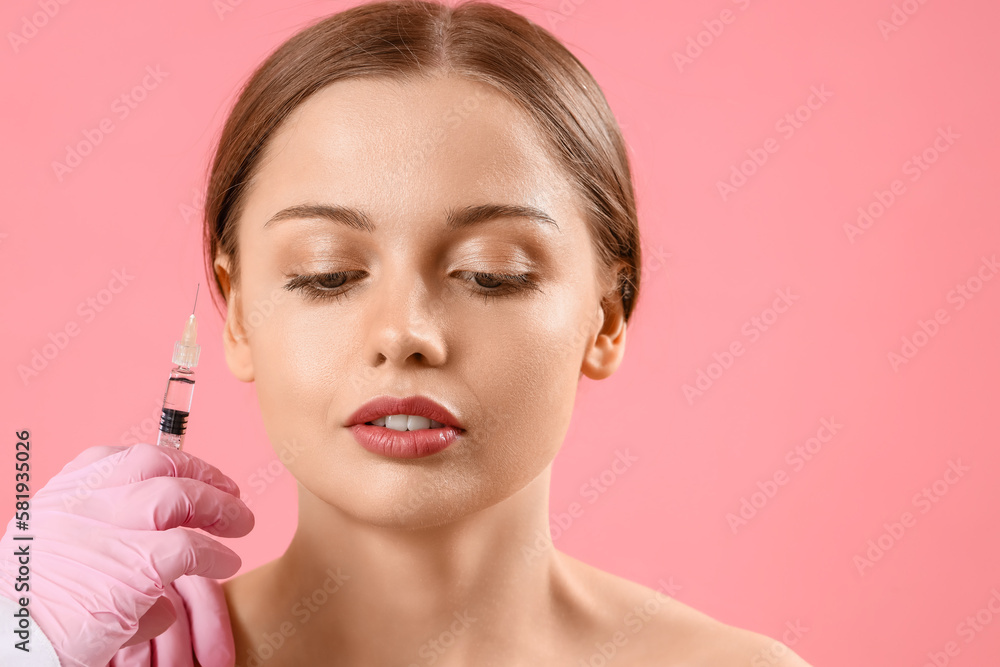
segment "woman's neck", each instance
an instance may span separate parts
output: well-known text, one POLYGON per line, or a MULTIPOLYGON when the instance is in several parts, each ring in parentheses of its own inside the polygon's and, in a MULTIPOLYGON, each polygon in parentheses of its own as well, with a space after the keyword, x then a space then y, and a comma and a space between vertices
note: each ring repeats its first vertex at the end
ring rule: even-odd
MULTIPOLYGON (((286 633, 299 636, 288 644, 306 652, 297 658, 313 660, 334 649, 344 664, 417 665, 484 664, 476 657, 493 656, 518 644, 510 639, 537 634, 541 625, 549 635, 566 575, 549 536, 548 513, 550 466, 520 491, 494 505, 453 522, 426 528, 381 527, 359 520, 324 502, 299 485, 299 524, 290 546, 274 565, 276 611, 286 633)), ((412 520, 421 518, 420 508, 411 513, 412 520)), ((548 647, 538 646, 540 656, 548 647)))

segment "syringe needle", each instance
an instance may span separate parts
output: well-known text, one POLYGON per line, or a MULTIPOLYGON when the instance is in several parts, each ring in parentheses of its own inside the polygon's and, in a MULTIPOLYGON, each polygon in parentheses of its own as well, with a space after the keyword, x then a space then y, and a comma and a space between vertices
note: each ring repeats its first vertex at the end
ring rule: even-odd
POLYGON ((196 294, 193 308, 192 309, 192 315, 194 315, 195 310, 197 301, 198 293, 200 287, 200 283, 199 282, 196 286, 196 294))

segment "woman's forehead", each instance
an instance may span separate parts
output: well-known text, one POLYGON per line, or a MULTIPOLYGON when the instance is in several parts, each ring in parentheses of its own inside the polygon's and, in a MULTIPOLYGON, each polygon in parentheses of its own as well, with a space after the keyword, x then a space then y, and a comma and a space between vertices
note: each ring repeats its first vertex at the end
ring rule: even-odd
POLYGON ((382 178, 417 176, 426 171, 522 176, 531 172, 535 178, 556 168, 543 138, 528 115, 500 93, 481 83, 450 76, 402 81, 374 78, 360 78, 336 82, 317 92, 295 109, 268 141, 264 168, 272 166, 299 173, 299 177, 324 175, 325 171, 337 170, 339 176, 372 178, 374 171, 382 178))
POLYGON ((270 138, 249 192, 246 212, 249 219, 271 214, 290 204, 308 201, 348 202, 388 215, 410 209, 424 211, 488 202, 518 203, 558 209, 571 197, 569 181, 547 152, 547 146, 528 115, 488 86, 456 77, 436 77, 402 81, 379 78, 358 78, 330 84, 300 105, 270 138))

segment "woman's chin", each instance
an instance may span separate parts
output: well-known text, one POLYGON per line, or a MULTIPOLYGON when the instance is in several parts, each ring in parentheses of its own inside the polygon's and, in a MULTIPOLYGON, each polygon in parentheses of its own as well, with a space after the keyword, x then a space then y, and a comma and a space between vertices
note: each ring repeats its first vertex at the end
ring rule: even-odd
POLYGON ((447 487, 434 489, 431 493, 420 493, 420 485, 409 486, 403 485, 382 491, 370 488, 355 493, 345 494, 343 489, 323 494, 316 494, 319 500, 333 507, 356 522, 386 528, 408 530, 427 529, 453 523, 493 505, 505 498, 501 492, 496 499, 493 494, 466 488, 464 493, 446 495, 447 487))

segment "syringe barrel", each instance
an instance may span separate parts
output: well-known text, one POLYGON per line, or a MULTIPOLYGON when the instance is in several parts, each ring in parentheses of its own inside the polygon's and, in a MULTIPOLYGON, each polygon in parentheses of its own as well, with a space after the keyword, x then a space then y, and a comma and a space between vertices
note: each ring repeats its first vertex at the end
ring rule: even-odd
POLYGON ((165 392, 157 444, 180 449, 182 445, 188 416, 192 402, 193 392, 195 382, 193 369, 177 365, 171 372, 165 392))

